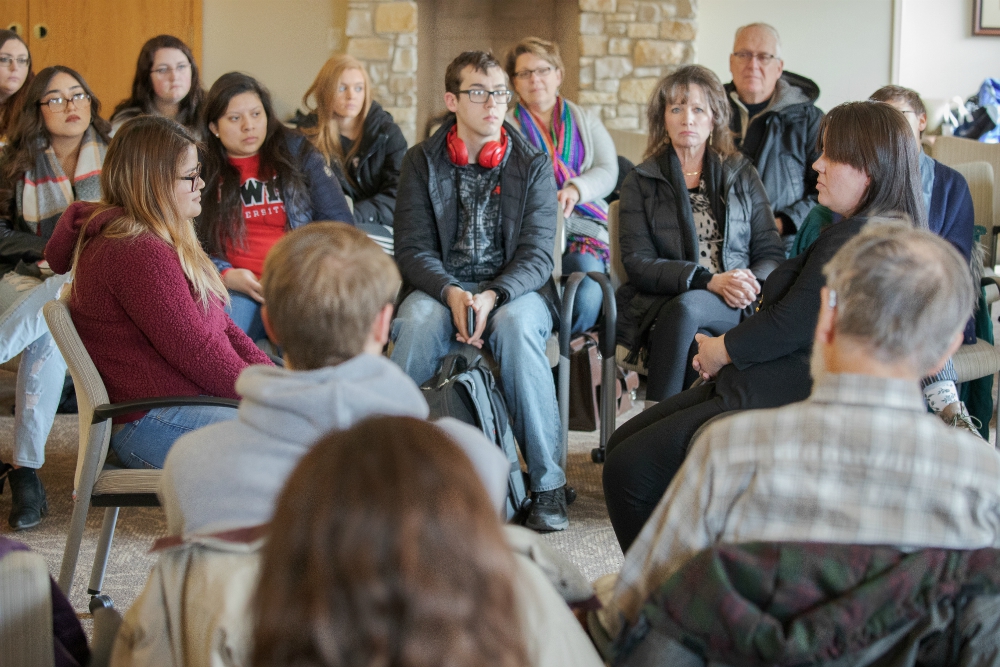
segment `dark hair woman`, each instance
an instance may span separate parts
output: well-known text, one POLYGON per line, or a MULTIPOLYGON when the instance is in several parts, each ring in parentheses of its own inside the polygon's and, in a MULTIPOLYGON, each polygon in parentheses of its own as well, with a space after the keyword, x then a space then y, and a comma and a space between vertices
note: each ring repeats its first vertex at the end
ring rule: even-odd
MULTIPOLYGON (((236 399, 235 380, 249 364, 270 364, 269 360, 224 313, 223 306, 227 294, 216 269, 202 249, 193 228, 193 218, 201 211, 202 182, 195 139, 179 123, 157 116, 141 116, 126 122, 109 146, 101 178, 102 194, 100 204, 76 203, 64 213, 44 252, 56 273, 74 273, 69 308, 80 337, 103 379, 112 402, 167 396, 208 395, 236 399)), ((155 409, 116 417, 110 445, 129 468, 160 468, 173 441, 188 431, 235 416, 234 408, 217 406, 187 406, 155 409)))
POLYGON ((529 665, 522 620, 518 611, 515 584, 518 568, 494 508, 471 462, 444 432, 426 421, 398 416, 367 420, 346 431, 334 432, 321 439, 300 461, 279 496, 261 566, 262 576, 252 606, 255 621, 253 667, 371 665, 410 667, 494 665, 516 667, 529 665))
POLYGON ((335 55, 327 61, 303 97, 303 104, 310 112, 300 128, 321 153, 329 166, 336 168, 344 193, 353 200, 353 222, 390 253, 393 247, 392 226, 401 163, 407 148, 406 140, 390 114, 372 99, 372 83, 362 63, 349 55, 335 55))
POLYGON ((127 120, 141 114, 159 115, 175 120, 183 125, 196 136, 201 136, 200 115, 205 94, 201 87, 198 68, 190 49, 182 40, 170 35, 159 35, 147 41, 141 49, 138 59, 130 97, 119 103, 111 116, 112 134, 127 120))
POLYGON ((694 432, 710 418, 730 410, 776 407, 808 398, 812 386, 809 363, 824 277, 821 269, 841 247, 874 216, 906 219, 926 229, 916 144, 904 115, 889 105, 873 102, 851 102, 836 107, 827 114, 820 129, 822 156, 816 161, 818 201, 844 218, 826 229, 806 252, 779 265, 764 283, 759 311, 719 337, 697 336, 700 345, 693 365, 707 382, 664 401, 625 424, 611 438, 603 474, 605 494, 612 523, 623 550, 627 551, 680 467, 694 432))
POLYGON ((698 331, 721 335, 752 313, 762 280, 785 258, 765 191, 753 165, 733 147, 729 130, 730 105, 719 79, 706 67, 694 65, 681 68, 662 80, 652 96, 648 111, 649 143, 645 161, 627 176, 621 191, 619 240, 628 282, 619 289, 618 343, 630 348, 630 361, 642 357, 648 369, 647 401, 657 402, 677 394, 697 377, 690 367, 698 331))
POLYGON ((274 113, 269 92, 254 77, 232 71, 221 76, 210 89, 204 107, 203 130, 206 138, 203 171, 208 193, 198 220, 202 243, 215 262, 230 293, 232 319, 255 341, 266 337, 259 313, 263 299, 259 281, 265 257, 273 244, 288 230, 316 220, 353 221, 352 216, 337 178, 316 149, 300 134, 286 128, 274 113))
POLYGON ((28 86, 34 78, 30 53, 26 44, 18 34, 9 30, 0 30, 0 145, 1 147, 16 124, 17 117, 24 105, 24 100, 28 86))
POLYGON ((97 201, 101 197, 100 176, 108 139, 108 123, 99 116, 100 104, 81 75, 68 67, 58 66, 43 69, 25 89, 23 107, 0 157, 0 280, 0 361, 6 361, 22 353, 18 374, 18 396, 16 400, 13 469, 8 473, 13 499, 9 522, 15 530, 39 524, 47 509, 44 488, 34 471, 44 463, 44 447, 55 415, 67 368, 47 329, 42 313, 43 304, 59 295, 67 276, 54 276, 43 258, 44 248, 62 212, 75 201, 97 201))

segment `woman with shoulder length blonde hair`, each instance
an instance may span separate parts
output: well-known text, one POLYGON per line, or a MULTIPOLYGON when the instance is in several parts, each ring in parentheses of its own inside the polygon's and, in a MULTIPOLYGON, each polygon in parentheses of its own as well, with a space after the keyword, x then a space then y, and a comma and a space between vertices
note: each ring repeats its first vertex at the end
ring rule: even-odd
MULTIPOLYGON (((124 123, 109 146, 101 178, 102 198, 98 204, 74 203, 62 216, 46 248, 46 258, 56 273, 75 272, 68 306, 79 335, 102 377, 112 402, 168 396, 211 396, 238 398, 234 387, 237 375, 250 364, 271 362, 223 312, 228 294, 211 260, 200 247, 192 222, 200 212, 203 186, 195 140, 180 123, 158 116, 141 116, 124 123)), ((115 418, 111 446, 128 468, 160 468, 173 441, 190 430, 235 417, 235 409, 215 406, 186 406, 143 411, 115 418)))
POLYGON ((618 343, 630 349, 630 360, 644 358, 649 371, 647 397, 652 403, 672 397, 697 377, 690 363, 697 331, 720 335, 751 313, 761 282, 785 258, 766 194, 753 165, 734 148, 729 129, 730 106, 721 83, 709 69, 695 65, 679 69, 662 80, 652 94, 648 109, 649 141, 645 160, 628 176, 622 187, 619 236, 628 282, 619 289, 618 343))
MULTIPOLYGON (((564 276, 576 272, 607 271, 610 254, 607 224, 608 205, 605 199, 616 187, 619 174, 619 163, 614 143, 600 119, 558 94, 564 70, 558 44, 536 37, 526 37, 507 54, 505 67, 519 101, 507 115, 507 120, 527 138, 529 142, 551 158, 558 191, 557 200, 564 217, 567 236, 562 262, 564 276)), ((602 303, 602 290, 596 282, 588 278, 581 282, 574 306, 572 329, 574 334, 591 329, 596 323, 602 303)))
POLYGON ((303 97, 303 104, 310 112, 301 128, 329 165, 336 170, 345 194, 353 200, 354 223, 391 253, 393 217, 401 163, 407 148, 406 140, 390 114, 372 99, 372 83, 362 63, 349 55, 335 55, 327 61, 303 97))

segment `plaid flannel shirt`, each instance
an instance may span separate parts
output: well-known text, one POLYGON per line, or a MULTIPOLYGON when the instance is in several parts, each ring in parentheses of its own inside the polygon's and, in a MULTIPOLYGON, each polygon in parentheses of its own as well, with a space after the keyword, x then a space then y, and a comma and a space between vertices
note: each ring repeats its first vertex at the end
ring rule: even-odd
POLYGON ((599 616, 613 638, 621 629, 620 613, 633 622, 648 595, 696 553, 714 544, 759 541, 792 541, 885 545, 906 549, 929 547, 969 549, 1000 545, 1000 454, 989 445, 927 413, 917 382, 860 375, 830 374, 816 382, 810 399, 778 409, 746 411, 712 424, 691 447, 685 462, 627 555, 615 587, 613 601, 599 616))

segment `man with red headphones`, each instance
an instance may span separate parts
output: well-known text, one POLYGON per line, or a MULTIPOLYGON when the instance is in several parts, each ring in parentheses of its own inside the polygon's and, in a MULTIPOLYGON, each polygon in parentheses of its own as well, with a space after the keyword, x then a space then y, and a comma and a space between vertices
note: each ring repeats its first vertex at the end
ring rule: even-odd
POLYGON ((504 70, 491 54, 476 51, 462 53, 446 69, 444 102, 452 114, 434 135, 410 149, 403 160, 394 216, 395 256, 407 290, 390 333, 394 346, 392 357, 419 385, 433 377, 443 357, 461 342, 490 349, 499 364, 502 386, 513 421, 514 435, 525 451, 534 500, 526 525, 538 531, 564 530, 568 525, 564 474, 559 461, 560 431, 554 384, 545 349, 553 328, 558 326, 558 298, 552 276, 557 215, 555 182, 550 161, 503 121, 511 95, 504 70))

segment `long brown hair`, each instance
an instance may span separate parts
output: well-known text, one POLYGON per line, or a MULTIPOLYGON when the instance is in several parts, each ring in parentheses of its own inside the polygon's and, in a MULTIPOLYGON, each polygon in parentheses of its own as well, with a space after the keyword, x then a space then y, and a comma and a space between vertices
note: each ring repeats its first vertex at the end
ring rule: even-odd
POLYGON ((324 64, 313 83, 303 96, 303 104, 307 110, 317 114, 317 126, 308 128, 303 128, 303 132, 324 157, 328 166, 338 164, 347 178, 351 178, 346 167, 360 148, 361 140, 356 141, 348 152, 344 154, 340 140, 340 134, 333 110, 333 102, 341 75, 348 70, 356 69, 362 73, 365 87, 364 100, 358 119, 362 126, 371 107, 373 94, 371 80, 363 64, 354 57, 347 55, 334 55, 324 64), (314 100, 316 106, 310 105, 310 97, 314 100))
POLYGON ((221 141, 209 128, 209 123, 216 123, 225 113, 232 98, 243 93, 253 93, 259 98, 267 119, 266 139, 260 149, 259 180, 275 179, 287 211, 294 205, 302 205, 290 199, 306 196, 304 179, 288 146, 288 130, 275 114, 268 90, 253 77, 239 72, 230 72, 219 77, 212 86, 206 98, 202 122, 202 135, 205 139, 203 172, 206 188, 202 203, 203 210, 198 219, 201 238, 208 252, 214 254, 224 253, 230 245, 241 245, 245 237, 245 225, 241 214, 240 175, 236 168, 229 163, 226 150, 221 141))
POLYGON ((300 461, 279 497, 262 563, 261 578, 252 606, 255 621, 253 667, 382 665, 386 667, 471 667, 475 666, 518 667, 528 664, 513 585, 514 561, 496 513, 469 459, 445 433, 426 421, 404 417, 378 417, 324 437, 300 461))
POLYGON ((171 35, 160 35, 150 39, 143 45, 138 58, 130 97, 120 102, 115 108, 112 118, 119 113, 128 109, 137 109, 146 114, 157 114, 154 92, 151 79, 153 64, 157 50, 168 48, 180 50, 188 60, 191 68, 191 87, 188 93, 180 102, 176 121, 189 128, 196 129, 205 95, 200 82, 199 71, 191 50, 183 41, 171 35))
MULTIPOLYGON (((108 148, 101 174, 101 200, 93 215, 97 215, 111 208, 123 208, 124 215, 107 224, 101 234, 109 238, 131 238, 150 232, 176 249, 182 269, 202 307, 208 309, 213 298, 226 303, 228 294, 214 265, 201 247, 193 228, 193 221, 182 218, 177 209, 175 191, 179 165, 188 148, 196 146, 195 140, 185 127, 165 117, 145 115, 126 121, 119 129, 108 148)), ((74 269, 86 242, 87 226, 83 225, 74 255, 74 269)))
MULTIPOLYGON (((17 118, 23 107, 27 90, 34 78, 33 66, 29 48, 28 53, 29 62, 27 75, 20 88, 7 99, 0 107, 0 138, 7 137, 16 123, 17 118)), ((18 34, 10 30, 0 30, 0 49, 9 41, 14 40, 21 42, 28 50, 27 44, 18 34)))
POLYGON ((17 212, 8 210, 14 200, 13 189, 26 172, 35 165, 39 155, 50 146, 50 137, 43 118, 40 102, 53 77, 58 73, 64 73, 74 78, 91 98, 91 125, 103 141, 109 142, 110 124, 100 116, 101 103, 81 75, 69 67, 58 65, 45 68, 37 74, 30 84, 23 87, 27 89, 23 101, 23 107, 17 118, 16 123, 0 156, 0 206, 0 215, 13 220, 17 212))
POLYGON ((917 227, 927 228, 927 214, 924 207, 919 169, 919 148, 910 127, 903 114, 887 103, 871 101, 860 101, 841 104, 830 110, 821 122, 818 141, 827 160, 849 165, 869 176, 869 183, 858 204, 848 217, 856 215, 907 218, 917 227))
POLYGON ((690 65, 681 68, 663 78, 652 93, 647 107, 648 141, 644 159, 656 157, 663 153, 670 142, 666 128, 665 115, 668 106, 677 102, 687 101, 689 86, 696 85, 703 91, 713 115, 713 128, 709 140, 709 146, 724 158, 736 153, 729 128, 731 109, 724 88, 716 75, 706 67, 699 65, 690 65))

